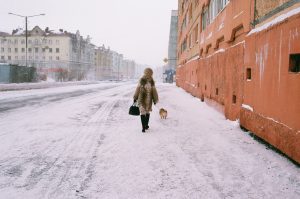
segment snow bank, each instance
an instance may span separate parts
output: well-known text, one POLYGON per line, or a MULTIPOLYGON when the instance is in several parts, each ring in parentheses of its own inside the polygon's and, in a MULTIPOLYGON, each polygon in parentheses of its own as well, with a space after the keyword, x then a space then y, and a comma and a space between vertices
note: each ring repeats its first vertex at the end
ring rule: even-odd
POLYGON ((39 89, 48 88, 59 87, 70 86, 81 85, 96 84, 100 82, 94 81, 85 81, 67 82, 54 82, 48 81, 48 82, 30 83, 18 83, 4 84, 0 84, 0 92, 3 91, 23 90, 39 89))

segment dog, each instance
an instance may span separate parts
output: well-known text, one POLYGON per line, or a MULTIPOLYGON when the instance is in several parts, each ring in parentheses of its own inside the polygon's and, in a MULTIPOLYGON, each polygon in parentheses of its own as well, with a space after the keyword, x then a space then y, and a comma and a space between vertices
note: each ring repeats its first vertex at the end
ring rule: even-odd
POLYGON ((167 110, 163 109, 162 107, 159 111, 159 112, 161 119, 166 119, 167 117, 167 110))

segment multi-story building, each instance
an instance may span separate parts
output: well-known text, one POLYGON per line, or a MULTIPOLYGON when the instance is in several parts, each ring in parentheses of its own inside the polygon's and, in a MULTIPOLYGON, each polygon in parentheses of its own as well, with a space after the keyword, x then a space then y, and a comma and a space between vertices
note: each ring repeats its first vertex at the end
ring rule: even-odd
POLYGON ((112 79, 112 53, 109 48, 107 50, 103 44, 101 47, 95 48, 95 67, 96 75, 95 75, 97 80, 108 80, 112 79))
POLYGON ((178 31, 178 11, 176 10, 172 10, 171 15, 170 32, 169 36, 168 55, 168 62, 164 67, 164 73, 163 71, 164 77, 165 75, 164 82, 166 82, 173 83, 175 72, 177 65, 177 37, 178 31))
POLYGON ((14 30, 12 34, 0 34, 0 61, 11 64, 33 66, 37 68, 39 74, 43 74, 57 80, 81 80, 86 78, 87 71, 94 65, 94 46, 91 44, 89 36, 85 40, 77 30, 76 34, 61 30, 57 31, 52 31, 47 28, 44 30, 37 26, 30 31, 28 31, 28 42, 27 53, 26 50, 25 31, 21 30, 14 30))
POLYGON ((283 152, 296 161, 300 163, 300 125, 299 121, 300 115, 300 37, 300 0, 245 0, 241 1, 229 0, 179 0, 177 63, 176 79, 177 85, 224 112, 227 119, 234 120, 239 119, 241 126, 251 131, 283 152))
POLYGON ((172 69, 175 70, 177 66, 177 49, 178 25, 178 11, 176 10, 172 10, 171 15, 170 32, 169 37, 168 54, 168 69, 172 69))
POLYGON ((132 79, 136 78, 135 74, 136 68, 136 64, 134 60, 132 60, 124 59, 122 65, 122 78, 125 79, 132 79))
POLYGON ((107 50, 103 44, 102 46, 95 49, 95 58, 96 78, 98 80, 119 80, 120 78, 122 68, 123 56, 123 55, 109 49, 108 47, 107 50))
POLYGON ((114 78, 114 79, 119 80, 120 80, 121 75, 121 71, 123 59, 123 55, 118 53, 114 51, 112 51, 112 74, 114 78))

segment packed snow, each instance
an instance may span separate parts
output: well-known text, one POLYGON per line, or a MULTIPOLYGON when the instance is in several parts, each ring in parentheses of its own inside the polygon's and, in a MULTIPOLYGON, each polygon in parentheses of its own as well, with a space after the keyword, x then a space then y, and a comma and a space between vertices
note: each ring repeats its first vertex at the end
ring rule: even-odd
POLYGON ((122 198, 140 199, 144 198, 213 199, 233 198, 240 199, 256 198, 272 199, 276 198, 293 199, 300 198, 300 169, 287 159, 254 140, 246 133, 240 130, 238 122, 227 121, 223 115, 174 85, 162 84, 157 85, 160 101, 154 108, 150 118, 150 130, 143 134, 139 117, 127 115, 137 82, 115 83, 104 83, 22 91, 13 91, 1 92, 0 107, 7 107, 0 110, 0 198, 6 199, 59 198, 63 199, 86 198, 97 198, 101 199, 122 198), (162 107, 168 110, 167 120, 161 120, 157 111, 162 107))

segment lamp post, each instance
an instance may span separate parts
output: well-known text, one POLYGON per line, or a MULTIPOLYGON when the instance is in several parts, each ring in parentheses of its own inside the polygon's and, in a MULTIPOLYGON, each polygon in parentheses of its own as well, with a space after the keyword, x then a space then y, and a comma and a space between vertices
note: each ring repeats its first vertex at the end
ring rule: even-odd
POLYGON ((18 16, 24 18, 25 18, 25 44, 26 42, 25 46, 26 44, 25 49, 25 64, 27 68, 27 53, 28 41, 27 43, 28 39, 28 33, 27 28, 28 30, 27 26, 28 22, 27 24, 27 19, 31 17, 42 16, 46 15, 45 14, 41 14, 28 16, 25 16, 13 13, 9 13, 7 14, 18 16))

